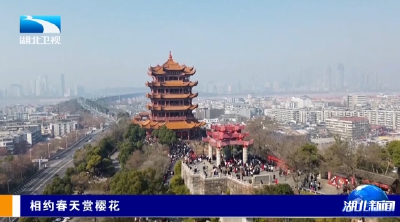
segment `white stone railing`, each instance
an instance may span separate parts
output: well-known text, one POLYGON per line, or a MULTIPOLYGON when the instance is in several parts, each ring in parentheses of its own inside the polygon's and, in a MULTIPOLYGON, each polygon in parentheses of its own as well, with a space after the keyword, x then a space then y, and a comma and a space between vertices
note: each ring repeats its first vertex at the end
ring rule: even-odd
POLYGON ((194 176, 199 177, 203 179, 206 179, 205 175, 203 173, 199 172, 195 173, 194 171, 190 169, 188 165, 184 163, 182 163, 183 168, 187 174, 188 173, 190 176, 194 176))

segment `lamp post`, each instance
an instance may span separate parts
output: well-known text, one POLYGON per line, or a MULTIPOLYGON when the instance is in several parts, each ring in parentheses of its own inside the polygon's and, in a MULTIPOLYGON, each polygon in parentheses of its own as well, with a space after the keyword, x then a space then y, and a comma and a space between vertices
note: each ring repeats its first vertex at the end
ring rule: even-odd
POLYGON ((9 183, 13 180, 11 179, 10 178, 7 182, 8 193, 10 193, 9 183))
POLYGON ((48 145, 48 157, 50 160, 50 144, 52 143, 47 143, 48 145))

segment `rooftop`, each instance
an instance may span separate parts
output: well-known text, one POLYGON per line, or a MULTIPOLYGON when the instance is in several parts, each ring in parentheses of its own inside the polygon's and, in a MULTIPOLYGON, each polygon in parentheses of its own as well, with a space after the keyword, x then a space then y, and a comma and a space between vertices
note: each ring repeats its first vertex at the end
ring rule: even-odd
POLYGON ((163 75, 167 73, 164 71, 181 71, 182 73, 182 75, 194 75, 196 71, 194 68, 195 67, 189 67, 185 65, 181 65, 173 60, 171 52, 169 53, 169 57, 168 59, 162 66, 158 65, 154 67, 150 67, 148 73, 150 75, 163 75))
POLYGON ((346 121, 356 122, 363 121, 368 121, 368 119, 363 117, 342 117, 340 118, 339 119, 339 120, 346 121))

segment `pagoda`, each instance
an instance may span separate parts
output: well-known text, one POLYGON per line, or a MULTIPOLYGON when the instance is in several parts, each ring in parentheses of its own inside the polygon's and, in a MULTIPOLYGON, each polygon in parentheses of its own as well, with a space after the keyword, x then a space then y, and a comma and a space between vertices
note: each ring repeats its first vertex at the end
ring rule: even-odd
POLYGON ((229 124, 225 125, 211 125, 211 130, 207 131, 207 137, 202 139, 204 142, 208 142, 209 146, 208 154, 210 158, 213 154, 213 146, 216 150, 216 163, 218 167, 221 163, 221 150, 223 147, 230 146, 234 145, 243 147, 243 162, 247 164, 248 158, 248 147, 254 143, 253 139, 246 141, 245 138, 249 136, 249 132, 243 132, 246 126, 238 124, 234 125, 229 124))
POLYGON ((174 61, 170 51, 168 60, 162 65, 148 68, 148 75, 152 77, 152 82, 146 82, 146 86, 150 88, 150 92, 145 95, 151 102, 145 107, 151 112, 145 113, 139 113, 133 120, 133 122, 148 130, 148 133, 163 126, 175 131, 178 138, 185 139, 189 139, 198 136, 199 130, 198 132, 199 127, 204 126, 206 122, 200 122, 194 117, 193 110, 199 106, 192 103, 193 98, 197 97, 199 93, 192 92, 192 88, 198 84, 198 80, 194 82, 190 81, 190 77, 196 73, 195 67, 189 67, 178 63, 174 61))

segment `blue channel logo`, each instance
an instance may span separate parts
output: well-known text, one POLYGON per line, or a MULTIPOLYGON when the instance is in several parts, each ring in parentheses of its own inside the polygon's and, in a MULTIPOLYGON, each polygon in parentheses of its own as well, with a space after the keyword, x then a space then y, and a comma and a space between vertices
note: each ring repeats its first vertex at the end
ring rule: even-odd
POLYGON ((57 34, 61 33, 61 16, 42 16, 24 15, 20 16, 20 33, 26 33, 24 34, 33 33, 40 33, 53 34, 57 34))

